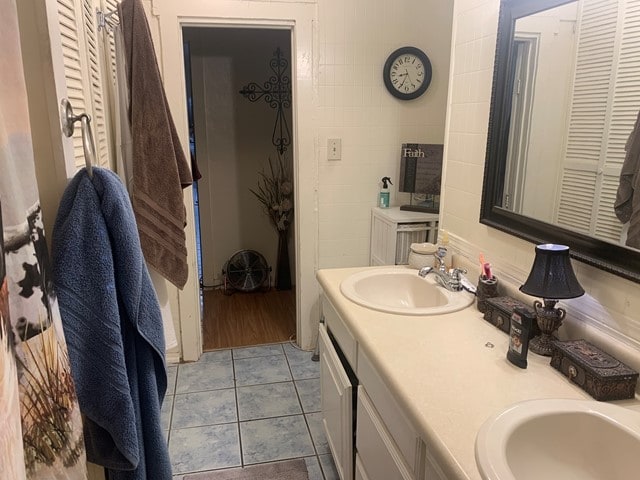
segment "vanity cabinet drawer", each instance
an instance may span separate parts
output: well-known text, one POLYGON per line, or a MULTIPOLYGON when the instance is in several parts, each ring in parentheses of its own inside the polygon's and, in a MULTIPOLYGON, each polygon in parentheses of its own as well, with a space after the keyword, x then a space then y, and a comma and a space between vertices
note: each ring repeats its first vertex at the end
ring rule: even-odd
POLYGON ((415 478, 410 471, 381 419, 363 387, 359 385, 358 390, 357 421, 356 446, 357 453, 362 461, 362 465, 366 465, 366 472, 362 478, 367 478, 371 480, 411 480, 415 478))
POLYGON ((353 369, 356 370, 357 352, 357 344, 355 339, 329 300, 323 296, 322 303, 322 311, 327 327, 339 345, 342 352, 353 369))
POLYGON ((365 389, 368 396, 371 400, 402 456, 413 474, 418 476, 422 469, 421 465, 424 457, 424 444, 409 422, 389 390, 365 354, 359 349, 358 356, 358 367, 357 374, 361 384, 365 389))

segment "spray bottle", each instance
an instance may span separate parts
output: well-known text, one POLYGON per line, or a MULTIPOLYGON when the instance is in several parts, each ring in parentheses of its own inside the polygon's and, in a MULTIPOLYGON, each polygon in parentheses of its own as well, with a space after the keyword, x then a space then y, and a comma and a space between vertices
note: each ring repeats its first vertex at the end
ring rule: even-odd
POLYGON ((385 176, 382 179, 383 186, 379 194, 379 208, 389 208, 390 202, 390 191, 388 187, 388 183, 389 184, 393 185, 390 178, 385 176))

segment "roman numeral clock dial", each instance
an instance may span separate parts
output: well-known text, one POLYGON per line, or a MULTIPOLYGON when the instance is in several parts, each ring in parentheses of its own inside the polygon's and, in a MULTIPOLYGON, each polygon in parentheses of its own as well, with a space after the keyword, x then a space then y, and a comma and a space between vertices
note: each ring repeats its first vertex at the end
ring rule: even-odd
POLYGON ((387 59, 383 71, 383 77, 386 88, 394 97, 404 100, 410 100, 418 97, 426 91, 431 81, 432 75, 432 69, 430 61, 426 54, 420 50, 414 47, 403 47, 393 52, 387 59))

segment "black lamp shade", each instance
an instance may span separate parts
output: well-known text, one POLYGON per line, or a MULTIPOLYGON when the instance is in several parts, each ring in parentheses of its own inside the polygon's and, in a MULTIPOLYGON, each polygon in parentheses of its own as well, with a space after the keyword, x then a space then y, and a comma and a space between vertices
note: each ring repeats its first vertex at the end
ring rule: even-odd
POLYGON ((568 246, 552 244, 537 245, 535 259, 529 276, 519 290, 526 294, 545 299, 566 299, 578 297, 585 293, 578 281, 571 265, 568 246))

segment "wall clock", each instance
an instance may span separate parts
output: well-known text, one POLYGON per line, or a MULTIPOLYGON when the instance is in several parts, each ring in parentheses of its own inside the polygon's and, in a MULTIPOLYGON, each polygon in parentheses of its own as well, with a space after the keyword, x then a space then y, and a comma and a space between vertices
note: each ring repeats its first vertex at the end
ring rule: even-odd
POLYGON ((424 52, 417 48, 408 46, 397 49, 389 55, 385 63, 383 71, 383 75, 385 86, 392 95, 402 100, 409 100, 414 99, 422 95, 427 89, 431 81, 432 75, 432 68, 430 60, 424 52))

